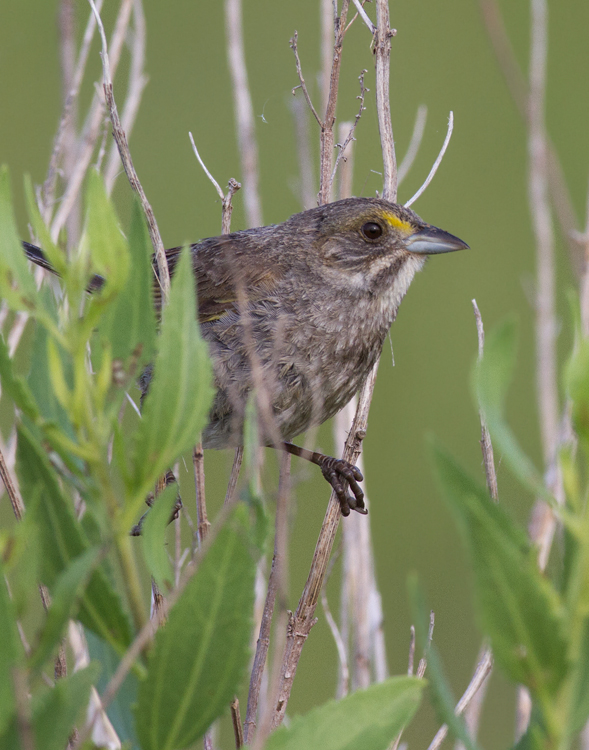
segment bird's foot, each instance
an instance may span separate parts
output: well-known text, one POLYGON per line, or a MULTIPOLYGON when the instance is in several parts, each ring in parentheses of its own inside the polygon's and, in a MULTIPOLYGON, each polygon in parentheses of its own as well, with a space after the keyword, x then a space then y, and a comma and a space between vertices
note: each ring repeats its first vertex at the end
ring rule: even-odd
POLYGON ((320 466, 323 475, 330 484, 338 498, 342 515, 348 517, 352 509, 365 516, 368 512, 364 502, 364 493, 358 482, 363 480, 363 476, 358 467, 344 460, 327 456, 323 456, 320 466), (346 481, 352 491, 353 496, 348 493, 344 487, 342 480, 346 481))

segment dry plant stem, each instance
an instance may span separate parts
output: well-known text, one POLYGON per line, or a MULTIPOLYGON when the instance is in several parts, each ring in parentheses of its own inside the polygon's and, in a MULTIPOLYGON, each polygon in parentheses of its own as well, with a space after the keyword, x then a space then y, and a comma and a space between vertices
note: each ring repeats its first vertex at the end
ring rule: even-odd
POLYGON ((581 318, 582 329, 584 337, 589 337, 589 188, 588 186, 584 238, 583 236, 584 246, 584 267, 580 287, 580 296, 581 318))
MULTIPOLYGON (((274 712, 272 728, 277 727, 283 720, 299 660, 304 643, 315 621, 314 615, 327 566, 337 531, 341 515, 337 496, 332 492, 313 558, 309 574, 296 611, 289 619, 286 647, 282 662, 277 698, 273 708, 274 712)), ((360 454, 362 441, 366 433, 368 413, 374 387, 378 365, 376 364, 369 374, 360 392, 358 406, 352 427, 348 436, 343 454, 344 460, 354 463, 360 454)))
MULTIPOLYGON (((144 89, 148 81, 144 71, 146 39, 146 26, 142 0, 133 0, 133 28, 132 43, 130 47, 131 58, 127 96, 123 107, 121 119, 122 127, 128 138, 133 128, 144 89)), ((120 161, 116 144, 112 142, 104 174, 106 192, 110 195, 120 171, 120 161)))
POLYGON ((355 140, 354 133, 365 108, 364 104, 365 94, 368 90, 364 85, 364 76, 368 70, 363 70, 359 76, 360 88, 360 94, 357 98, 361 101, 359 111, 353 123, 349 124, 348 130, 342 134, 342 127, 339 128, 339 133, 340 143, 336 144, 339 151, 330 177, 329 192, 331 193, 334 181, 338 167, 341 161, 347 157, 344 154, 349 144, 355 140))
POLYGON ((296 148, 299 165, 300 184, 299 193, 301 205, 305 210, 313 207, 316 202, 316 188, 314 183, 313 166, 313 160, 311 155, 309 134, 308 119, 306 103, 299 98, 292 98, 291 105, 295 127, 296 148))
POLYGON ((252 671, 246 718, 246 742, 251 743, 253 739, 256 750, 262 747, 271 729, 272 715, 272 701, 277 693, 280 673, 280 655, 284 648, 287 622, 288 572, 288 542, 289 538, 288 517, 291 477, 291 455, 283 451, 280 456, 280 470, 275 525, 275 537, 274 552, 271 571, 252 671), (259 697, 263 674, 268 652, 271 622, 276 601, 278 605, 278 611, 273 648, 272 673, 269 690, 271 698, 260 712, 260 726, 256 733, 256 718, 259 708, 259 697))
MULTIPOLYGON (((60 121, 54 142, 46 179, 40 193, 41 212, 46 223, 50 221, 59 164, 62 154, 67 124, 70 118, 72 108, 77 99, 86 66, 91 44, 96 26, 96 22, 94 14, 90 12, 84 35, 82 41, 70 87, 65 100, 60 121)), ((103 0, 97 0, 97 7, 100 12, 103 0)))
MULTIPOLYGON (((491 668, 486 678, 475 693, 463 712, 463 716, 466 727, 469 734, 475 740, 477 736, 483 707, 489 685, 489 679, 493 664, 491 662, 491 668)), ((483 645, 480 650, 477 659, 477 665, 484 661, 490 656, 492 662, 492 654, 488 646, 483 645)), ((466 750, 464 744, 458 741, 455 744, 455 750, 466 750)))
POLYGON ((347 15, 349 7, 349 0, 343 0, 339 18, 335 18, 335 39, 333 47, 333 54, 329 86, 329 93, 323 121, 321 125, 320 147, 320 184, 318 198, 318 205, 323 205, 330 202, 331 198, 333 153, 334 145, 334 126, 341 65, 342 49, 346 26, 347 15))
MULTIPOLYGON (((524 121, 528 124, 530 115, 529 98, 530 93, 509 39, 497 0, 478 0, 484 22, 502 73, 518 111, 524 121)), ((578 276, 583 272, 583 262, 582 251, 576 238, 577 220, 562 168, 554 146, 546 134, 549 187, 556 214, 569 250, 572 266, 578 276)))
POLYGON ((305 80, 302 73, 302 68, 298 52, 298 33, 296 30, 290 42, 291 48, 295 56, 297 74, 300 82, 299 85, 293 88, 291 93, 294 95, 299 87, 303 92, 306 101, 315 119, 321 128, 323 127, 323 123, 319 115, 315 109, 307 89, 305 80))
MULTIPOLYGON (((479 407, 479 414, 481 426, 481 439, 480 443, 482 452, 485 472, 487 486, 490 496, 494 502, 498 502, 498 489, 493 450, 491 439, 484 415, 479 407)), ((478 359, 481 360, 483 356, 484 346, 484 329, 481 314, 475 298, 472 301, 476 324, 478 340, 478 359)))
POLYGON ((134 168, 125 133, 121 125, 114 97, 109 61, 106 38, 103 25, 93 0, 88 0, 96 16, 102 40, 103 88, 113 130, 113 136, 116 142, 126 175, 133 190, 139 197, 147 222, 150 236, 154 250, 158 269, 158 280, 162 290, 162 298, 165 306, 169 297, 170 283, 170 276, 164 247, 153 211, 147 199, 141 184, 134 168))
POLYGON ((397 196, 397 168, 390 108, 389 91, 391 40, 396 32, 390 29, 388 0, 376 0, 377 28, 373 38, 376 73, 376 97, 378 121, 383 161, 383 188, 382 197, 391 202, 396 202, 397 196))
POLYGON ((25 510, 24 504, 17 483, 13 481, 3 454, 0 450, 0 476, 3 482, 11 503, 14 514, 18 521, 22 520, 25 510))
POLYGON ((232 79, 239 149, 243 173, 244 195, 244 207, 249 227, 257 227, 262 225, 262 214, 259 193, 259 175, 258 152, 255 134, 255 122, 245 60, 243 33, 242 6, 241 0, 225 0, 225 21, 229 67, 232 79))
POLYGON ((412 166, 419 150, 423 136, 427 119, 428 109, 426 105, 420 105, 418 108, 411 138, 407 151, 401 163, 398 168, 398 185, 400 185, 409 172, 412 166))
POLYGON ((376 32, 376 28, 366 13, 364 9, 360 0, 352 0, 357 9, 358 14, 362 19, 370 31, 373 36, 376 32))
MULTIPOLYGON (((68 93, 72 89, 76 62, 75 39, 76 35, 75 10, 75 4, 73 0, 61 0, 59 13, 60 51, 64 108, 68 97, 68 93)), ((75 168, 77 131, 77 99, 73 99, 71 106, 69 116, 65 125, 63 147, 63 178, 66 183, 75 168)), ((78 245, 81 225, 81 204, 79 195, 70 212, 66 222, 68 252, 78 245)))
POLYGON ((230 706, 233 728, 234 729, 235 743, 237 750, 244 746, 244 736, 241 722, 239 702, 237 697, 231 702, 230 706))
MULTIPOLYGON (((321 43, 320 47, 321 59, 320 85, 321 95, 321 111, 326 111, 329 94, 329 91, 333 53, 334 24, 337 17, 337 7, 333 0, 320 0, 321 28, 321 43)), ((294 52, 297 59, 297 72, 301 81, 303 89, 306 89, 302 75, 300 60, 298 60, 298 54, 294 52)), ((310 107, 313 111, 313 107, 305 90, 305 96, 310 107)), ((320 125, 321 125, 318 115, 314 114, 320 125)), ((297 32, 295 32, 295 46, 296 42, 297 32)))
MULTIPOLYGON (((489 649, 485 649, 474 675, 466 690, 458 702, 454 712, 457 716, 462 714, 486 680, 492 669, 493 662, 491 653, 489 649)), ((444 724, 436 734, 429 746, 427 750, 437 750, 442 743, 448 732, 448 727, 444 724)))
POLYGON ((411 206, 423 193, 432 181, 440 165, 449 143, 453 130, 453 113, 452 110, 449 114, 447 133, 440 152, 425 181, 419 189, 404 205, 407 207, 411 206))
POLYGON ((202 443, 200 439, 193 451, 193 461, 195 478, 196 494, 197 534, 198 544, 200 548, 209 531, 211 525, 209 521, 206 508, 205 485, 204 460, 204 453, 202 443))
MULTIPOLYGON (((104 98, 96 91, 80 137, 76 159, 76 166, 66 186, 51 224, 51 234, 53 241, 57 241, 60 232, 76 200, 91 160, 94 149, 104 117, 104 98)), ((131 15, 133 0, 122 0, 111 39, 109 60, 110 64, 111 78, 115 75, 131 15)))
POLYGON ((236 448, 228 485, 224 504, 229 505, 233 500, 241 467, 243 460, 243 456, 244 452, 243 447, 236 448))
POLYGON ((337 698, 345 697, 349 693, 350 685, 350 675, 346 647, 344 640, 336 622, 331 612, 328 602, 326 591, 324 585, 321 591, 321 601, 325 616, 338 652, 340 676, 338 682, 337 698))

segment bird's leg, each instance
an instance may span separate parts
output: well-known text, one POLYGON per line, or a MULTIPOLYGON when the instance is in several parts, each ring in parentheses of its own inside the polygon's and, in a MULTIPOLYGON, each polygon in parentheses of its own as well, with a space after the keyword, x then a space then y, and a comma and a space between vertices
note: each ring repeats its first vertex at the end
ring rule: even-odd
POLYGON ((363 480, 363 475, 357 467, 346 461, 302 448, 289 442, 283 442, 281 445, 282 449, 293 455, 303 458, 319 466, 325 479, 330 483, 338 498, 342 514, 347 517, 352 509, 361 514, 368 514, 364 502, 364 494, 358 482, 363 480), (354 496, 353 498, 347 491, 343 481, 348 482, 354 496))

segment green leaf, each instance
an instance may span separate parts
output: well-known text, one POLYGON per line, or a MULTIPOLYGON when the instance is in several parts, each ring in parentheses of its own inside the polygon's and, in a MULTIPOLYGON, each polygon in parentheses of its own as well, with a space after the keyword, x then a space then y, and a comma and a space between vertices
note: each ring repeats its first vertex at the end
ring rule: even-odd
MULTIPOLYGON (((122 743, 129 742, 131 747, 127 750, 139 750, 139 744, 136 737, 134 728, 132 707, 137 702, 138 681, 137 676, 131 671, 127 675, 121 686, 106 710, 109 718, 118 736, 122 743)), ((99 695, 103 693, 120 663, 120 659, 111 647, 103 640, 99 638, 90 631, 86 629, 85 634, 91 659, 100 663, 101 667, 100 676, 95 685, 99 695)))
POLYGON ((0 650, 0 737, 12 716, 15 708, 13 676, 13 668, 23 663, 24 653, 17 627, 17 619, 12 600, 9 594, 2 564, 2 560, 0 556, 0 633, 2 633, 2 646, 0 650))
MULTIPOLYGON (((41 579, 52 591, 58 577, 77 558, 90 547, 81 525, 75 519, 71 505, 62 493, 53 471, 43 450, 27 430, 22 426, 18 427, 17 468, 23 494, 29 499, 27 514, 33 514, 39 533, 39 541, 42 548, 41 563, 41 579)), ((118 653, 122 653, 132 640, 131 627, 118 595, 112 587, 102 569, 98 568, 92 572, 89 582, 82 597, 79 618, 84 625, 109 642, 118 653)))
POLYGON ((171 611, 166 626, 158 631, 148 667, 148 677, 140 684, 138 706, 135 713, 137 734, 143 750, 174 750, 187 747, 201 737, 213 721, 226 710, 245 674, 249 658, 256 563, 252 551, 247 508, 241 503, 234 510, 213 541, 198 570, 171 611))
MULTIPOLYGON (((99 664, 91 663, 88 667, 75 673, 69 677, 57 680, 53 688, 43 690, 32 698, 32 725, 34 740, 34 747, 44 750, 64 750, 67 746, 69 738, 76 723, 83 718, 89 702, 90 690, 100 671, 99 664)), ((19 733, 14 720, 11 727, 4 737, 0 738, 1 746, 8 748, 20 748, 19 733)))
POLYGON ((2 383, 2 388, 10 397, 16 406, 27 416, 34 421, 39 417, 39 410, 31 391, 25 380, 14 373, 13 363, 10 357, 8 347, 0 334, 0 379, 2 383))
POLYGON ((522 483, 538 496, 550 501, 552 497, 546 488, 542 478, 533 463, 523 451, 511 429, 505 420, 503 412, 507 392, 514 371, 517 347, 516 324, 511 318, 490 332, 486 337, 484 355, 481 361, 477 361, 473 374, 473 384, 478 402, 485 415, 486 421, 497 450, 501 453, 503 459, 522 483))
POLYGON ((118 226, 118 219, 106 192, 102 178, 96 170, 91 170, 89 174, 86 197, 87 209, 87 219, 83 241, 88 243, 91 253, 93 265, 101 276, 107 280, 106 288, 107 292, 120 291, 124 286, 128 276, 130 264, 129 248, 125 239, 118 226))
POLYGON ((571 715, 568 723, 568 727, 570 734, 574 734, 584 726, 589 718, 589 620, 585 620, 581 642, 581 651, 573 666, 572 692, 571 703, 571 715))
POLYGON ((29 219, 35 235, 39 240, 47 259, 58 274, 63 275, 67 265, 67 258, 65 253, 52 242, 50 231, 42 218, 35 198, 33 186, 30 178, 27 174, 25 177, 25 189, 27 208, 29 219))
POLYGON ((17 229, 12 206, 9 174, 6 166, 1 166, 0 171, 0 296, 4 298, 13 309, 32 311, 37 304, 37 291, 34 279, 29 270, 17 229), (16 289, 12 288, 16 283, 16 289))
POLYGON ((138 201, 133 204, 131 224, 129 235, 129 245, 131 256, 131 269, 124 287, 114 303, 109 306, 100 325, 100 333, 110 341, 113 358, 125 362, 134 351, 142 363, 149 362, 153 355, 155 343, 156 327, 152 290, 154 277, 151 261, 151 245, 146 225, 138 201))
POLYGON ((428 675, 431 682, 433 704, 437 712, 439 720, 447 725, 456 738, 461 741, 467 750, 478 750, 478 745, 467 730, 463 718, 454 714, 456 702, 445 674, 439 654, 434 642, 428 643, 428 613, 423 595, 419 586, 416 574, 408 577, 408 591, 418 639, 426 651, 428 675))
POLYGON ((76 617, 78 600, 97 562, 100 548, 91 548, 74 560, 57 579, 52 591, 52 600, 42 632, 38 647, 34 650, 30 665, 33 669, 41 667, 64 635, 64 631, 69 619, 76 617))
POLYGON ((500 507, 489 500, 486 490, 471 479, 442 448, 433 444, 433 455, 441 491, 457 519, 473 563, 478 614, 483 631, 490 636, 495 657, 512 679, 527 685, 533 696, 548 693, 554 695, 567 670, 564 607, 557 592, 539 571, 525 535, 511 520, 500 507))
POLYGON ((174 576, 166 548, 165 535, 178 493, 178 485, 174 483, 166 488, 154 501, 146 516, 142 526, 141 536, 143 552, 149 572, 155 579, 159 587, 163 590, 171 588, 174 581, 174 576))
POLYGON ((565 368, 565 385, 572 402, 572 416, 575 429, 580 437, 587 443, 589 442, 589 339, 580 339, 577 344, 573 353, 565 368))
POLYGON ((289 727, 282 727, 269 736, 263 750, 308 750, 315 747, 324 750, 386 750, 394 738, 410 721, 419 705, 422 691, 427 683, 419 678, 402 676, 392 678, 363 690, 359 690, 338 701, 331 701, 292 721, 289 727))
POLYGON ((189 249, 184 249, 173 277, 169 304, 165 310, 153 376, 143 410, 143 418, 138 428, 134 459, 135 484, 139 500, 160 475, 170 467, 182 452, 192 447, 199 433, 205 425, 213 393, 212 384, 212 372, 207 345, 201 336, 196 319, 195 285, 189 249))

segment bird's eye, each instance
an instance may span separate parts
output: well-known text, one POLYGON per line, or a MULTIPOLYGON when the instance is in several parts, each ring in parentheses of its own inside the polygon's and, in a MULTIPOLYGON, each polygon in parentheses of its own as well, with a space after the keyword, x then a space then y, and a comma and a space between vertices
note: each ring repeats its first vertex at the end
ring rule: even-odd
POLYGON ((362 233, 367 239, 372 240, 378 239, 382 235, 383 231, 382 227, 378 223, 374 222, 368 222, 363 225, 361 229, 362 233))

